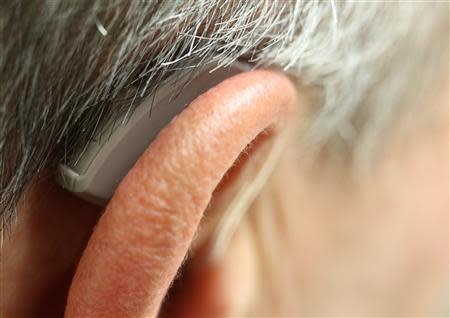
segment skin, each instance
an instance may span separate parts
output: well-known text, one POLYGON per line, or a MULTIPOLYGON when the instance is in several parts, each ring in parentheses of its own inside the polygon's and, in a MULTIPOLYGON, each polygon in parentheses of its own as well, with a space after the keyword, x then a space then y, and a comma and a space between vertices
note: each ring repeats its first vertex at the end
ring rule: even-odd
MULTIPOLYGON (((226 195, 226 186, 214 189, 240 152, 262 130, 269 126, 276 135, 280 126, 290 126, 288 119, 295 117, 295 104, 302 106, 291 83, 280 74, 263 71, 225 82, 197 100, 159 136, 124 180, 105 212, 75 198, 46 179, 37 180, 21 203, 20 208, 23 216, 2 251, 2 308, 4 316, 57 316, 66 312, 66 316, 151 316, 160 311, 160 317, 191 317, 324 315, 437 316, 442 315, 448 278, 448 144, 448 79, 421 103, 420 107, 432 107, 441 115, 417 128, 417 119, 414 115, 414 129, 399 129, 392 133, 369 176, 355 183, 346 168, 318 160, 312 168, 298 159, 296 137, 292 137, 271 179, 250 208, 225 254, 213 263, 208 259, 207 246, 210 239, 205 221, 219 211, 221 197, 226 195), (257 95, 266 100, 268 109, 243 97, 245 88, 264 85, 257 95), (221 116, 238 112, 239 121, 233 121, 234 116, 221 116), (66 296, 72 276, 72 282, 66 307, 66 296), (270 91, 277 88, 284 93, 279 95, 270 91), (208 216, 198 227, 202 214, 208 216), (239 102, 249 103, 244 110, 239 102), (190 257, 182 264, 188 250, 190 257), (163 300, 170 285, 169 297, 163 300)), ((230 187, 238 178, 229 178, 230 187)), ((258 150, 250 153, 250 158, 258 155, 258 150)))
POLYGON ((167 290, 186 254, 202 215, 217 185, 243 149, 264 129, 286 118, 294 112, 296 103, 295 88, 283 75, 266 71, 256 71, 238 75, 223 82, 196 99, 164 129, 123 180, 110 201, 91 238, 76 272, 69 295, 66 317, 95 316, 147 317, 156 315, 167 290), (242 87, 238 96, 234 95, 237 87, 242 87))
POLYGON ((216 186, 241 152, 260 132, 268 128, 275 134, 280 127, 294 112, 297 104, 295 87, 286 77, 279 73, 270 71, 255 71, 238 75, 223 82, 196 99, 185 111, 174 119, 160 134, 138 161, 119 186, 92 234, 73 279, 66 310, 66 317, 91 316, 155 316, 166 292, 185 256, 195 233, 202 214, 206 207, 216 186))

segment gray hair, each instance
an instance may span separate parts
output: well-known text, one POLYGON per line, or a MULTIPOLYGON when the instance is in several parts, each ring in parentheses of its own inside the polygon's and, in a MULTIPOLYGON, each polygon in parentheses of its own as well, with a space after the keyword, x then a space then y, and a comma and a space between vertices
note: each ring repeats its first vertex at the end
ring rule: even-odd
POLYGON ((34 176, 72 156, 90 140, 101 123, 131 110, 145 97, 152 94, 167 77, 180 69, 191 69, 195 73, 199 65, 225 66, 237 59, 245 59, 258 67, 278 67, 305 85, 319 88, 319 101, 312 109, 307 141, 317 149, 329 148, 341 153, 349 152, 363 158, 379 139, 375 138, 400 110, 413 85, 420 86, 422 82, 410 80, 418 77, 429 78, 422 73, 437 69, 428 61, 440 61, 448 56, 448 2, 414 2, 300 1, 265 0, 246 1, 218 0, 80 1, 47 0, 26 2, 3 0, 0 15, 0 210, 4 226, 12 219, 18 199, 34 176))

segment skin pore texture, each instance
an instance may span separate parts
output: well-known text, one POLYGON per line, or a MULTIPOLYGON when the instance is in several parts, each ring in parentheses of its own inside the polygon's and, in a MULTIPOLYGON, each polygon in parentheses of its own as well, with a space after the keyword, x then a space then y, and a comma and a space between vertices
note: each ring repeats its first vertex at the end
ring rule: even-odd
POLYGON ((5 240, 0 251, 0 317, 127 316, 193 317, 368 316, 448 316, 449 271, 448 99, 448 3, 441 1, 322 1, 148 0, 144 1, 62 0, 21 2, 6 0, 0 11, 0 221, 5 240), (291 76, 299 86, 294 90, 285 76, 267 70, 246 74, 218 86, 177 118, 151 147, 123 183, 107 210, 85 203, 57 186, 51 178, 56 166, 89 140, 101 121, 130 110, 174 72, 195 69, 200 65, 223 66, 242 58, 260 69, 271 67, 291 76), (269 176, 256 187, 252 183, 278 139, 286 143, 273 161, 269 176), (244 202, 232 227, 221 226, 230 204, 247 190, 244 202), (289 127, 299 131, 283 139, 289 127))
MULTIPOLYGON (((124 310, 142 315, 155 313, 161 304, 160 317, 343 316, 443 316, 448 310, 446 299, 448 276, 448 153, 448 77, 419 104, 440 114, 438 121, 434 115, 418 127, 417 117, 412 113, 403 129, 393 132, 370 175, 356 182, 345 167, 332 165, 320 160, 312 167, 299 160, 296 137, 290 138, 272 175, 247 212, 224 255, 216 262, 210 262, 205 254, 207 242, 208 222, 218 211, 227 187, 239 186, 237 177, 225 177, 204 211, 190 203, 189 208, 197 220, 186 220, 188 210, 184 208, 175 214, 147 215, 140 209, 126 212, 123 200, 115 206, 122 207, 115 217, 130 213, 130 217, 118 224, 116 233, 112 222, 101 221, 95 228, 101 210, 78 199, 45 179, 37 180, 20 205, 22 217, 2 249, 1 284, 1 309, 4 317, 58 317, 64 314, 68 290, 80 257, 93 231, 99 243, 101 236, 112 239, 86 255, 80 266, 71 292, 67 314, 83 316, 80 309, 104 310, 104 315, 121 316, 124 310), (126 272, 145 262, 161 263, 147 250, 155 247, 165 235, 162 231, 168 227, 175 229, 172 222, 179 224, 179 232, 165 238, 175 250, 160 254, 159 260, 167 260, 167 267, 146 268, 129 276, 126 272), (109 310, 118 304, 110 298, 132 287, 140 293, 114 312, 109 310), (189 238, 201 213, 205 215, 184 265, 180 268, 189 238), (143 258, 133 265, 126 262, 117 270, 122 258, 136 257, 136 253, 143 258), (82 290, 91 285, 79 277, 98 279, 98 289, 82 290), (134 249, 123 251, 125 242, 134 246, 144 244, 144 252, 134 249), (152 304, 146 299, 154 292, 160 299, 152 304), (174 277, 175 281, 162 302, 167 287, 174 277), (82 301, 93 307, 76 308, 82 301), (156 216, 159 226, 148 221, 156 216), (123 233, 128 228, 133 237, 123 233), (149 239, 150 231, 158 231, 149 239), (111 263, 101 264, 108 257, 111 263), (143 281, 152 277, 151 284, 143 281), (108 288, 110 282, 116 289, 108 288)), ((246 140, 241 139, 241 150, 236 144, 235 155, 225 153, 231 162, 260 129, 272 122, 266 118, 267 122, 249 133, 246 140)), ((130 193, 130 200, 142 206, 148 200, 137 186, 121 193, 130 193)), ((214 161, 210 154, 200 162, 203 167, 214 161)), ((181 173, 180 181, 190 185, 193 179, 181 173)), ((215 173, 217 181, 226 169, 226 164, 221 160, 223 171, 215 173)), ((300 93, 299 112, 305 104, 300 93)), ((263 72, 270 79, 281 75, 263 72)), ((210 178, 203 184, 214 187, 210 178)), ((191 191, 200 191, 208 195, 206 190, 195 188, 191 191)), ((265 89, 266 98, 273 96, 265 89)), ((282 98, 274 104, 282 105, 282 98)), ((222 150, 224 144, 213 149, 222 150)))
POLYGON ((66 312, 66 317, 95 316, 148 317, 157 315, 161 303, 187 252, 203 213, 215 188, 241 152, 259 133, 272 126, 275 130, 296 110, 296 90, 288 79, 280 74, 267 71, 256 71, 238 75, 225 81, 199 97, 164 129, 123 180, 110 201, 91 238, 80 262, 70 290, 66 312))

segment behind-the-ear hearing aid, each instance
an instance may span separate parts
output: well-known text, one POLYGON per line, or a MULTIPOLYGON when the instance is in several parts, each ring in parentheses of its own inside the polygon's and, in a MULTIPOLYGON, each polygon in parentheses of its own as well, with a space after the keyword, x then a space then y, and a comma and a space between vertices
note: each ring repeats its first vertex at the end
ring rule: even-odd
MULTIPOLYGON (((60 185, 84 199, 93 203, 103 205, 108 202, 119 183, 140 156, 161 130, 166 125, 198 96, 227 78, 249 69, 249 64, 235 62, 229 66, 213 70, 209 69, 202 70, 193 80, 189 80, 180 92, 175 92, 176 86, 170 86, 174 81, 167 81, 168 84, 157 89, 155 93, 140 104, 128 118, 119 119, 114 123, 109 123, 105 125, 113 125, 113 129, 105 136, 95 136, 84 149, 79 158, 72 164, 61 164, 58 169, 57 180, 60 185)), ((189 75, 185 74, 175 74, 176 78, 181 81, 189 75)), ((100 132, 105 130, 99 129, 100 132)))

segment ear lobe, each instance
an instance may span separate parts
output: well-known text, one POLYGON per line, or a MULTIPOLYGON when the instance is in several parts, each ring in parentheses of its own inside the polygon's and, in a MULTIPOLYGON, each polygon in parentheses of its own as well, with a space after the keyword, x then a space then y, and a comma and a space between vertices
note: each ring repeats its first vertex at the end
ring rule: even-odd
POLYGON ((272 71, 254 71, 237 75, 223 82, 199 97, 166 127, 144 153, 119 186, 94 232, 83 255, 72 284, 66 310, 66 316, 156 316, 164 296, 186 255, 202 215, 216 186, 241 152, 259 133, 269 127, 277 132, 296 110, 296 91, 291 82, 283 75, 272 71))

